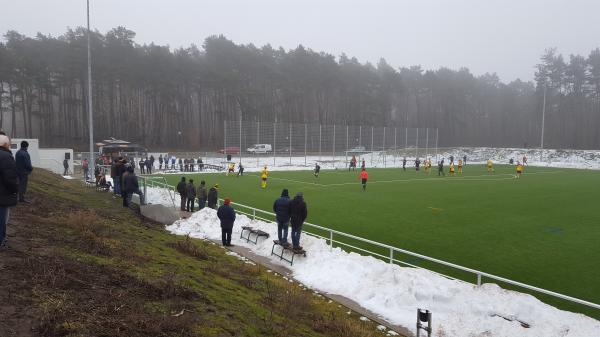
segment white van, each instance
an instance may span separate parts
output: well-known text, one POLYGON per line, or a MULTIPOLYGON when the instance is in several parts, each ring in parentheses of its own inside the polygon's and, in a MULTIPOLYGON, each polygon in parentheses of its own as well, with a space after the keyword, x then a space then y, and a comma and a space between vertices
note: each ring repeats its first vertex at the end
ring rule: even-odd
POLYGON ((254 144, 254 145, 246 150, 247 152, 256 154, 263 153, 267 153, 272 151, 272 147, 271 144, 254 144))

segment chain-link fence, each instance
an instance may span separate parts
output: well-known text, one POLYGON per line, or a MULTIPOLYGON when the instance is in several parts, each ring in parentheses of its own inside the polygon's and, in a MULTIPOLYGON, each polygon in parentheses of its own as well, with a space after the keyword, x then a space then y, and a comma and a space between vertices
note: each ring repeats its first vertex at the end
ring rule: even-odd
POLYGON ((225 121, 224 126, 224 136, 222 153, 231 155, 230 162, 242 162, 245 167, 276 166, 312 166, 316 164, 330 168, 346 168, 354 155, 360 164, 363 159, 369 167, 388 167, 401 166, 403 157, 412 162, 416 158, 431 158, 437 160, 437 147, 438 131, 434 128, 412 128, 336 125, 250 122, 246 121, 225 121))

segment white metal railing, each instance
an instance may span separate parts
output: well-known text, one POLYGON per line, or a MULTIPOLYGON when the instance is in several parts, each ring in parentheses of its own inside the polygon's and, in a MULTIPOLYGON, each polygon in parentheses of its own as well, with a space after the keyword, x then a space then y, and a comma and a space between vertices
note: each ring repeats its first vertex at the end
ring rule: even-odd
POLYGON ((139 177, 137 178, 142 180, 144 185, 144 195, 148 198, 147 190, 147 186, 166 189, 170 199, 174 208, 176 207, 175 198, 175 187, 169 185, 164 177, 137 176, 139 177))
MULTIPOLYGON (((465 281, 399 260, 394 257, 395 252, 401 253, 469 273, 474 274, 477 279, 476 285, 482 285, 482 277, 498 281, 561 299, 593 308, 600 309, 600 304, 598 304, 573 297, 530 285, 470 268, 427 256, 374 241, 317 225, 305 222, 304 225, 328 233, 328 237, 307 231, 306 234, 326 240, 332 249, 334 243, 348 247, 384 259, 390 263, 397 263, 416 268, 425 269, 447 278, 463 281, 465 281), (334 240, 334 235, 354 240, 376 246, 389 251, 389 256, 374 252, 367 249, 355 246, 339 240, 334 240)), ((250 216, 254 220, 260 220, 268 222, 273 222, 276 214, 249 206, 233 202, 231 204, 250 210, 245 212, 238 209, 235 211, 250 216)), ((222 203, 222 198, 218 200, 222 203)))

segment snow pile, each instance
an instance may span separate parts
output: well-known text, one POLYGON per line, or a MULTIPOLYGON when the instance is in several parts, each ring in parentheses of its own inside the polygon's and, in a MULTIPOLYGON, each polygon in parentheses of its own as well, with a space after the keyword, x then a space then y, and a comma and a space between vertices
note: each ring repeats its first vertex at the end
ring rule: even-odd
MULTIPOLYGON (((426 270, 391 265, 375 258, 345 252, 339 248, 330 249, 324 240, 305 235, 300 240, 308 253, 306 258, 298 257, 291 268, 296 279, 309 287, 320 291, 343 296, 355 301, 388 321, 414 330, 417 307, 433 311, 434 335, 454 336, 551 337, 600 336, 600 322, 583 315, 559 310, 540 301, 531 295, 505 290, 494 284, 486 284, 479 287, 463 282, 444 278, 426 270), (524 329, 519 321, 527 323, 530 327, 524 329)), ((214 210, 205 208, 186 219, 177 221, 166 229, 173 233, 203 239, 220 240, 221 234, 219 221, 214 210)), ((242 226, 250 226, 268 232, 272 238, 277 238, 276 227, 273 223, 252 220, 246 216, 238 214, 232 236, 232 243, 250 248, 255 254, 270 257, 272 240, 259 240, 258 245, 248 244, 238 238, 242 226)), ((273 263, 282 263, 277 259, 273 259, 273 263)))
POLYGON ((179 206, 181 201, 180 196, 178 193, 169 190, 165 188, 153 187, 148 186, 146 189, 145 201, 149 204, 161 204, 170 207, 179 206), (175 200, 171 199, 174 198, 175 200))

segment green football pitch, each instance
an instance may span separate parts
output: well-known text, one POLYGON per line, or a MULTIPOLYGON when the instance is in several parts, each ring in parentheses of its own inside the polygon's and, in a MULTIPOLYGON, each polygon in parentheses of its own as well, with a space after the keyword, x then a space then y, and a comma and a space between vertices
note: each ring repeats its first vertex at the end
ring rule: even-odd
MULTIPOLYGON (((496 165, 494 174, 488 174, 484 165, 466 165, 462 175, 438 177, 435 169, 429 174, 411 169, 369 169, 369 180, 366 192, 362 191, 357 171, 337 170, 323 170, 317 179, 310 171, 282 171, 270 173, 267 189, 260 189, 259 173, 246 173, 242 178, 223 174, 185 174, 189 178, 193 178, 196 185, 204 179, 209 187, 216 183, 220 185, 219 198, 230 197, 232 201, 269 211, 284 187, 288 188, 292 197, 298 191, 303 192, 308 206, 308 222, 507 278, 596 303, 600 301, 600 171, 527 167, 521 179, 515 179, 514 167, 496 165)), ((399 259, 473 282, 477 281, 474 276, 399 254, 399 259)), ((577 305, 573 305, 535 294, 539 298, 564 308, 600 317, 598 311, 577 305)), ((175 185, 181 177, 177 175, 165 175, 170 185, 175 185)))

